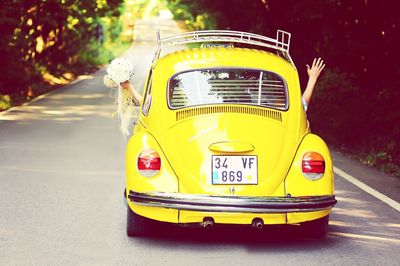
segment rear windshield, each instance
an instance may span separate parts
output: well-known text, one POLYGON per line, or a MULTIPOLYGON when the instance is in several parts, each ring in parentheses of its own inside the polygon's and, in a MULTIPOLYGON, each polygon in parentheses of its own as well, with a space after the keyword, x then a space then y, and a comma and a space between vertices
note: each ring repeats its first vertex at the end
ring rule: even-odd
POLYGON ((207 70, 197 70, 181 73, 174 76, 170 79, 168 91, 169 106, 174 109, 193 106, 211 104, 237 104, 254 105, 283 110, 287 110, 287 92, 285 82, 281 77, 274 73, 264 71, 248 69, 211 69, 207 70))

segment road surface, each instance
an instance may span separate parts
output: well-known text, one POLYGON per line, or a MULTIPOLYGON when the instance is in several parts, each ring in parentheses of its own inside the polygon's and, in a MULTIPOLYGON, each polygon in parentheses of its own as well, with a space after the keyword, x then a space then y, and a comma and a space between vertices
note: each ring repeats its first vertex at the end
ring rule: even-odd
MULTIPOLYGON (((260 232, 233 226, 208 231, 160 226, 147 238, 128 238, 125 233, 126 211, 122 199, 124 184, 124 149, 125 141, 118 129, 117 122, 110 117, 114 110, 113 101, 109 96, 109 90, 102 85, 103 70, 92 75, 83 77, 75 83, 62 88, 25 106, 15 108, 0 115, 0 265, 355 265, 400 265, 400 212, 336 174, 335 186, 338 203, 332 213, 328 236, 322 240, 305 239, 293 228, 268 228, 260 232)), ((135 28, 137 40, 127 54, 135 64, 135 87, 141 88, 154 52, 154 28, 159 27, 164 35, 178 31, 176 25, 170 20, 154 19, 141 21, 135 28)), ((373 186, 380 174, 343 157, 339 153, 334 153, 336 167, 345 170, 373 186)), ((379 183, 379 191, 389 194, 398 201, 398 179, 383 178, 379 183)))

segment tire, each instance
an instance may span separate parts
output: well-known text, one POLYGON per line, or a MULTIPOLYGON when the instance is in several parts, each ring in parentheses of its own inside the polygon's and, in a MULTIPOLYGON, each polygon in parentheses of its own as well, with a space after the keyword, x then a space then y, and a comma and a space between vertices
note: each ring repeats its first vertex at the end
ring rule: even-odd
POLYGON ((127 236, 132 237, 143 236, 146 234, 147 228, 147 219, 133 212, 129 206, 127 208, 127 221, 126 228, 127 236))
POLYGON ((314 238, 324 238, 326 234, 328 229, 329 219, 329 215, 326 216, 315 220, 314 220, 301 223, 301 229, 305 235, 306 236, 314 238))
POLYGON ((123 192, 124 195, 123 199, 125 207, 128 208, 129 208, 127 200, 126 187, 124 190, 124 194, 123 192))

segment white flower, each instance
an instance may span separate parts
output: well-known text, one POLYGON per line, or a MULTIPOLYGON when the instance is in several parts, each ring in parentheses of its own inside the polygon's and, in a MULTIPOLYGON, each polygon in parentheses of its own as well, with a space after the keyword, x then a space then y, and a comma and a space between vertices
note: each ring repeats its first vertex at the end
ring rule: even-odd
POLYGON ((110 64, 107 70, 108 77, 116 83, 119 84, 128 80, 132 77, 133 73, 133 67, 132 65, 127 59, 123 58, 116 58, 110 62, 110 64))

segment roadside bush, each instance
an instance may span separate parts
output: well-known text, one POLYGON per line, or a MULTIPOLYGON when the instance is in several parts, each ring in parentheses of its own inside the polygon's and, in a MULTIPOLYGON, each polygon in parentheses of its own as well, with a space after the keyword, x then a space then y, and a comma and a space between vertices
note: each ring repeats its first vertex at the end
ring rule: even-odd
POLYGON ((347 148, 353 148, 362 144, 362 137, 365 133, 362 126, 365 122, 359 114, 364 110, 365 106, 364 98, 360 96, 360 89, 354 83, 349 75, 337 69, 326 69, 316 86, 312 101, 309 107, 308 116, 313 131, 319 134, 330 143, 347 148))
POLYGON ((0 111, 5 110, 11 107, 12 103, 11 101, 11 97, 8 95, 1 95, 0 93, 0 111))

